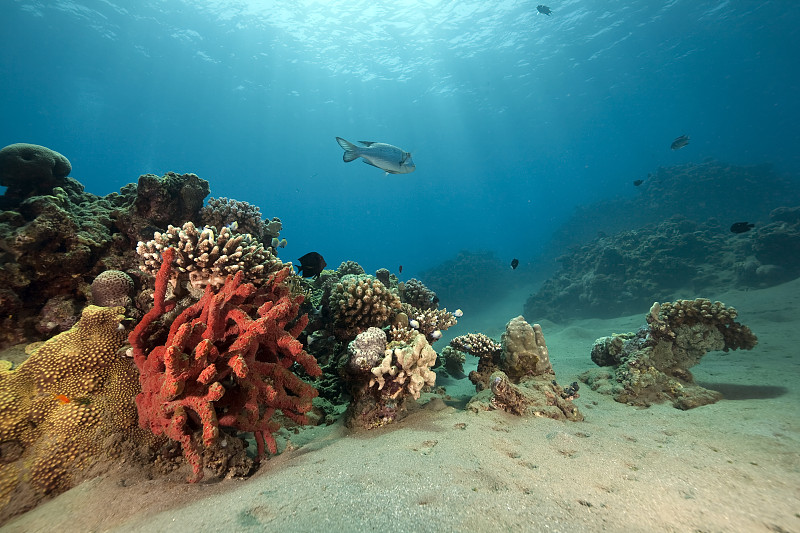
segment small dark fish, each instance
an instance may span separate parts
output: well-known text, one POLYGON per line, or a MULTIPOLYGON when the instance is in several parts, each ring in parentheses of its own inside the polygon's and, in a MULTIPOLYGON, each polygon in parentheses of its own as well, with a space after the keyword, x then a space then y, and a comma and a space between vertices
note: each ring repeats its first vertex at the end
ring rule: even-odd
POLYGON ((634 181, 633 180, 633 185, 637 187, 644 183, 644 180, 638 179, 634 181))
POLYGON ((401 265, 399 265, 398 272, 401 273, 402 273, 403 270, 403 266, 401 265))
POLYGON ((736 222, 730 227, 730 231, 737 234, 744 233, 748 231, 754 227, 754 224, 746 222, 736 222))
POLYGON ((681 135, 674 140, 671 144, 671 150, 677 150, 684 147, 688 145, 690 140, 689 136, 685 135, 681 135))
POLYGON ((517 268, 519 264, 519 260, 516 258, 514 258, 511 262, 511 267, 512 269, 516 269, 517 268))
POLYGON ((538 5, 537 8, 538 12, 544 14, 548 16, 550 16, 552 12, 550 8, 548 6, 544 5, 538 5))
POLYGON ((314 277, 318 277, 323 270, 327 265, 322 255, 316 252, 310 252, 299 258, 300 266, 298 266, 298 274, 305 278, 314 277))

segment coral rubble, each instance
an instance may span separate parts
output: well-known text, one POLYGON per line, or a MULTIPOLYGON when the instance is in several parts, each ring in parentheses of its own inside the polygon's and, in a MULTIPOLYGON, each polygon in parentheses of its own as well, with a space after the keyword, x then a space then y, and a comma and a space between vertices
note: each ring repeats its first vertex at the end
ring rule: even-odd
POLYGON ((600 338, 594 344, 591 355, 593 362, 605 368, 584 372, 579 378, 593 389, 613 396, 616 401, 632 405, 645 406, 670 400, 675 407, 684 410, 716 402, 723 397, 720 393, 706 389, 696 384, 689 368, 697 364, 706 352, 719 350, 752 349, 757 343, 757 338, 748 327, 736 322, 737 310, 721 303, 699 298, 695 300, 680 300, 670 303, 654 303, 646 318, 648 326, 636 332, 600 338))

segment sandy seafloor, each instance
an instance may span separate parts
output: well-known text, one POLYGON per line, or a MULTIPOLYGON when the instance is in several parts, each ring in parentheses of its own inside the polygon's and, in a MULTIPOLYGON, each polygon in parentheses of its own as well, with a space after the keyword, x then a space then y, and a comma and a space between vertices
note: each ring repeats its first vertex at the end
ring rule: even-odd
MULTIPOLYGON (((774 288, 716 294, 682 294, 678 297, 711 297, 739 309, 739 320, 758 334, 759 344, 753 351, 709 352, 693 370, 698 383, 724 392, 726 400, 685 412, 664 404, 645 409, 625 406, 582 386, 577 402, 587 421, 578 423, 516 417, 497 410, 478 414, 464 410, 465 400, 475 392, 469 380, 439 380, 453 399, 433 399, 394 427, 353 433, 338 424, 308 429, 290 437, 289 450, 268 461, 248 480, 207 480, 194 486, 184 483, 184 472, 167 479, 141 480, 121 470, 82 484, 5 525, 2 532, 179 531, 319 531, 466 532, 545 531, 572 533, 587 531, 763 532, 800 532, 800 279, 774 288)), ((611 320, 584 320, 557 325, 533 316, 528 319, 541 322, 559 383, 568 383, 593 365, 588 355, 594 339, 616 332, 632 331, 644 323, 645 308, 640 315, 611 320)), ((478 330, 498 338, 507 321, 518 314, 528 293, 519 292, 487 309, 481 316, 463 317, 455 334, 478 330)))

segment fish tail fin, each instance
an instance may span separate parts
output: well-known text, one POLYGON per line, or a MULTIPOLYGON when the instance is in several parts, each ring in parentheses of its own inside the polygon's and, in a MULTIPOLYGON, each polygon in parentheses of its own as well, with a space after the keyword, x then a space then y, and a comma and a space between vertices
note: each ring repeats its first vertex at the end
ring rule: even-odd
POLYGON ((350 162, 360 157, 357 146, 344 139, 340 137, 335 137, 340 147, 344 149, 343 160, 345 163, 350 162))

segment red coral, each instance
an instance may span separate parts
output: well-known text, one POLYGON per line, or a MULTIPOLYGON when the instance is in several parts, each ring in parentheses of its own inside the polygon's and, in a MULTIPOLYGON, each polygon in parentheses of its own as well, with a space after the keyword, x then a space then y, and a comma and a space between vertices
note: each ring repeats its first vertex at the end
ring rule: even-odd
POLYGON ((202 424, 204 445, 210 446, 218 436, 220 425, 254 433, 260 458, 264 456, 266 446, 270 453, 276 453, 276 443, 272 434, 281 426, 271 418, 277 409, 297 423, 304 424, 317 391, 290 370, 296 362, 312 377, 321 376, 321 369, 296 338, 308 323, 306 314, 290 325, 297 317, 303 296, 292 297, 285 280, 291 273, 290 266, 274 274, 259 289, 249 283, 242 283, 242 272, 229 277, 218 293, 209 285, 199 301, 182 312, 171 325, 166 343, 146 352, 147 330, 154 322, 173 306, 164 301, 174 252, 171 248, 164 252, 162 265, 157 275, 153 309, 145 315, 129 337, 135 361, 140 371, 142 391, 136 399, 141 425, 181 443, 185 457, 193 468, 192 483, 202 479, 202 462, 192 430, 202 424))

